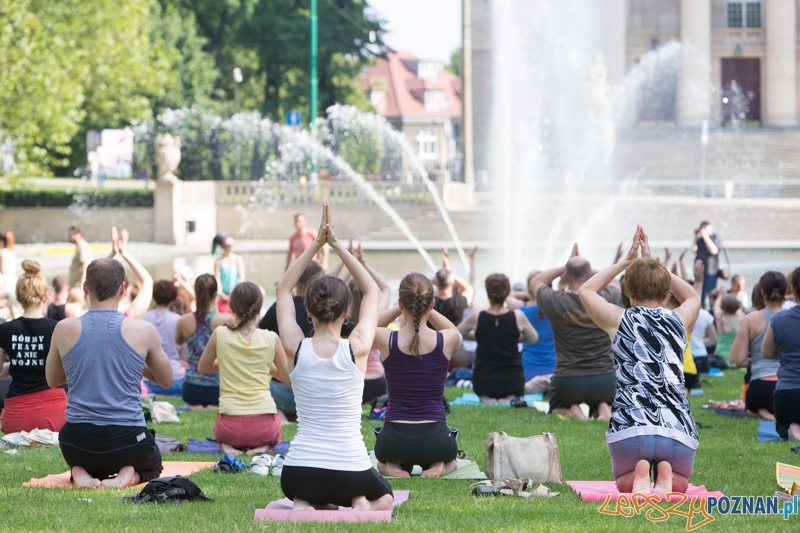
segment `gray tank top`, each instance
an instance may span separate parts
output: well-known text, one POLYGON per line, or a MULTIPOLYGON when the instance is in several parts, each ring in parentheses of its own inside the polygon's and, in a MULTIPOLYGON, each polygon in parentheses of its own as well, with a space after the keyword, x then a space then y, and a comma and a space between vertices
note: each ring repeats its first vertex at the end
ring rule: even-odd
POLYGON ((121 326, 125 317, 115 310, 93 310, 81 316, 82 330, 80 338, 72 348, 62 356, 62 362, 69 387, 66 421, 72 423, 91 423, 100 425, 145 426, 140 397, 141 391, 140 383, 143 373, 145 359, 126 342, 121 333, 121 326))
POLYGON ((779 361, 766 359, 762 358, 761 348, 763 339, 771 320, 775 313, 766 309, 762 310, 766 318, 766 323, 764 328, 757 337, 750 342, 751 376, 751 380, 758 380, 770 376, 776 376, 780 365, 779 361))

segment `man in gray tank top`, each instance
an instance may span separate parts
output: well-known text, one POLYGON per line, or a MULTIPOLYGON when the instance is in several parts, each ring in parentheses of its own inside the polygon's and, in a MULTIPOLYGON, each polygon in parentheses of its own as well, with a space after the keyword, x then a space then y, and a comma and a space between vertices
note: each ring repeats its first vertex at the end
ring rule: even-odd
POLYGON ((118 312, 119 299, 125 292, 125 272, 121 264, 113 259, 97 259, 88 266, 83 288, 88 297, 89 311, 81 317, 68 318, 59 322, 53 334, 46 364, 47 382, 52 388, 69 383, 66 423, 59 434, 60 447, 65 460, 70 467, 74 485, 82 487, 126 487, 157 478, 162 471, 161 456, 155 442, 154 434, 146 427, 140 400, 140 382, 143 377, 165 388, 171 387, 173 377, 172 370, 154 325, 142 320, 126 318, 118 312))

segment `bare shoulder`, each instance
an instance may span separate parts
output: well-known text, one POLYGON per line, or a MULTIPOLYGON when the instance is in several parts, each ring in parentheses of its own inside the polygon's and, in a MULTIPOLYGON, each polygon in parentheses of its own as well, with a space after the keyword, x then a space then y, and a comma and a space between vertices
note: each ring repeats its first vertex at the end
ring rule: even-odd
POLYGON ((143 356, 146 356, 148 350, 153 342, 157 342, 160 346, 160 339, 157 331, 154 325, 143 320, 130 318, 125 318, 122 323, 121 328, 121 332, 123 337, 127 343, 143 356))
POLYGON ((218 313, 212 317, 210 325, 213 330, 220 326, 225 325, 235 325, 235 318, 233 315, 225 313, 218 313))
POLYGON ((57 343, 60 347, 64 347, 68 350, 67 346, 73 345, 80 337, 82 330, 82 323, 80 317, 72 317, 70 318, 66 318, 58 322, 53 332, 53 342, 57 343))

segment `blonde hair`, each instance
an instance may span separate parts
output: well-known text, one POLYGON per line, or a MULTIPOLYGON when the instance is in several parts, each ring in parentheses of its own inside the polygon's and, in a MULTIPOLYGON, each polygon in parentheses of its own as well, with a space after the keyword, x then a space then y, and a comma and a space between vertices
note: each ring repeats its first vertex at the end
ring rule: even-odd
POLYGON ((671 276, 669 272, 661 263, 658 258, 641 258, 634 260, 625 272, 625 287, 631 299, 640 302, 651 300, 662 302, 667 298, 671 287, 671 276))
POLYGON ((24 309, 26 309, 43 303, 47 297, 48 289, 48 285, 46 280, 41 274, 41 268, 40 263, 27 259, 22 262, 23 275, 18 280, 16 286, 16 299, 24 309))

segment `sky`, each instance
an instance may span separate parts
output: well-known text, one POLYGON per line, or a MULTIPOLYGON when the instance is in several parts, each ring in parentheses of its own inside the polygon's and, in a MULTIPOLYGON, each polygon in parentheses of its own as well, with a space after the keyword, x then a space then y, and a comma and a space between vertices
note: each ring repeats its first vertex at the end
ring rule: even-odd
POLYGON ((425 60, 436 60, 449 64, 451 53, 461 42, 461 0, 368 0, 368 3, 381 19, 386 21, 387 32, 383 38, 390 48, 399 51, 408 51, 425 60))

